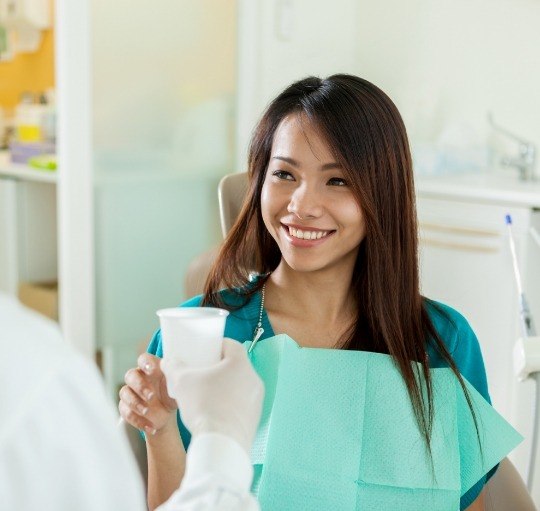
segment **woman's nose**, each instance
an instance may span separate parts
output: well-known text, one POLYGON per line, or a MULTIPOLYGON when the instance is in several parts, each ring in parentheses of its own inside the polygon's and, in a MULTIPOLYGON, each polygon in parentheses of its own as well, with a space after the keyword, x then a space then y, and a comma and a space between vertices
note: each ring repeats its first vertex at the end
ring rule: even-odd
POLYGON ((293 214, 300 219, 315 218, 319 217, 322 215, 324 208, 320 194, 314 189, 304 184, 303 184, 296 188, 291 197, 287 208, 288 212, 293 214))

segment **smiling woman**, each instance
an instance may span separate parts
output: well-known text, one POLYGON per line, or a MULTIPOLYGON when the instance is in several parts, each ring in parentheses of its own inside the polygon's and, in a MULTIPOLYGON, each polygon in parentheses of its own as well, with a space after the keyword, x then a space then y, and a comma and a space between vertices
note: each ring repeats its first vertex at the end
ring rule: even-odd
MULTIPOLYGON (((365 509, 394 510, 482 508, 481 491, 494 466, 516 444, 515 432, 491 409, 480 345, 466 320, 457 311, 419 295, 417 233, 412 165, 405 127, 395 105, 380 89, 363 79, 348 75, 335 75, 325 79, 310 77, 290 85, 270 104, 256 128, 249 150, 249 186, 244 205, 224 244, 208 280, 204 294, 189 301, 183 306, 219 306, 230 310, 224 335, 252 345, 252 362, 265 382, 267 398, 252 460, 255 471, 254 488, 264 510, 298 510, 356 509, 359 501, 365 509)), ((175 412, 165 402, 155 415, 140 420, 159 432, 148 440, 150 502, 163 499, 183 474, 175 412)), ((156 331, 148 352, 162 357, 161 333, 156 331)), ((183 444, 189 445, 189 434, 178 418, 183 444)))

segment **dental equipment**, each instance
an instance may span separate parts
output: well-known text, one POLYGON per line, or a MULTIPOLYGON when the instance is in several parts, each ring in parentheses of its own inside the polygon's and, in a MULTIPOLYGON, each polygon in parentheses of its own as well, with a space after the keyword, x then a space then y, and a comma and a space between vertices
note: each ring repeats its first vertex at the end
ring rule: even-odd
POLYGON ((520 324, 522 332, 522 336, 517 342, 514 348, 514 366, 519 382, 530 376, 536 380, 536 394, 533 412, 533 430, 531 448, 527 478, 527 489, 531 491, 533 483, 537 452, 540 406, 540 337, 536 335, 536 330, 526 297, 523 289, 512 229, 512 221, 511 216, 507 214, 505 219, 508 229, 509 241, 515 277, 519 298, 520 324))
POLYGON ((504 157, 501 161, 502 166, 516 168, 519 172, 519 179, 522 181, 529 181, 535 179, 536 155, 536 147, 533 143, 523 139, 522 137, 519 137, 495 123, 492 113, 488 111, 488 121, 493 129, 510 139, 518 143, 519 149, 519 155, 516 157, 504 157))
POLYGON ((531 337, 536 335, 535 327, 533 321, 525 294, 523 291, 521 278, 512 229, 512 221, 511 216, 507 214, 506 217, 506 223, 508 227, 509 241, 513 264, 514 271, 519 297, 520 314, 523 337, 531 337))

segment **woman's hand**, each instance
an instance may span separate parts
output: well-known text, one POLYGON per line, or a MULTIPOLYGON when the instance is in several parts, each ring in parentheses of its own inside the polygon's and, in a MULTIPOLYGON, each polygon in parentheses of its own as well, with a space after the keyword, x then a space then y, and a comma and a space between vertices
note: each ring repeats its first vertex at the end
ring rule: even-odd
POLYGON ((139 356, 137 362, 138 367, 128 370, 125 376, 125 384, 119 392, 120 401, 118 406, 121 417, 131 425, 152 435, 163 428, 170 420, 172 414, 176 412, 177 407, 176 403, 167 393, 165 377, 160 368, 160 358, 145 352, 139 356))

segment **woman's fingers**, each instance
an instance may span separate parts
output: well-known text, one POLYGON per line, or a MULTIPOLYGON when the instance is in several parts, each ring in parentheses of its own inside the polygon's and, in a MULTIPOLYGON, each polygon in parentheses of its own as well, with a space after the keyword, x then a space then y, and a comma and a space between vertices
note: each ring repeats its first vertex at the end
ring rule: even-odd
POLYGON ((149 354, 143 354, 138 358, 137 367, 127 371, 124 378, 126 385, 122 387, 119 394, 120 398, 119 409, 122 416, 129 424, 150 434, 154 434, 164 426, 176 409, 176 402, 166 394, 165 379, 159 365, 161 359, 149 354))
POLYGON ((146 403, 129 387, 126 385, 121 388, 119 393, 120 399, 126 404, 133 410, 137 413, 143 416, 147 414, 149 409, 146 403))
POLYGON ((148 353, 143 353, 138 357, 137 361, 137 365, 140 370, 149 377, 153 379, 159 379, 161 375, 160 364, 160 358, 155 356, 148 353))
POLYGON ((136 428, 142 430, 151 435, 155 434, 156 429, 152 423, 147 419, 139 414, 135 411, 125 402, 121 400, 118 406, 119 412, 122 418, 131 425, 136 428))
POLYGON ((137 364, 139 369, 146 379, 152 384, 152 388, 154 389, 159 400, 167 411, 171 412, 177 409, 176 402, 168 395, 165 376, 160 365, 162 359, 148 353, 143 353, 138 357, 137 364))
POLYGON ((133 390, 142 401, 149 402, 155 394, 155 389, 149 376, 145 374, 139 368, 134 368, 127 371, 124 378, 125 383, 133 390))

